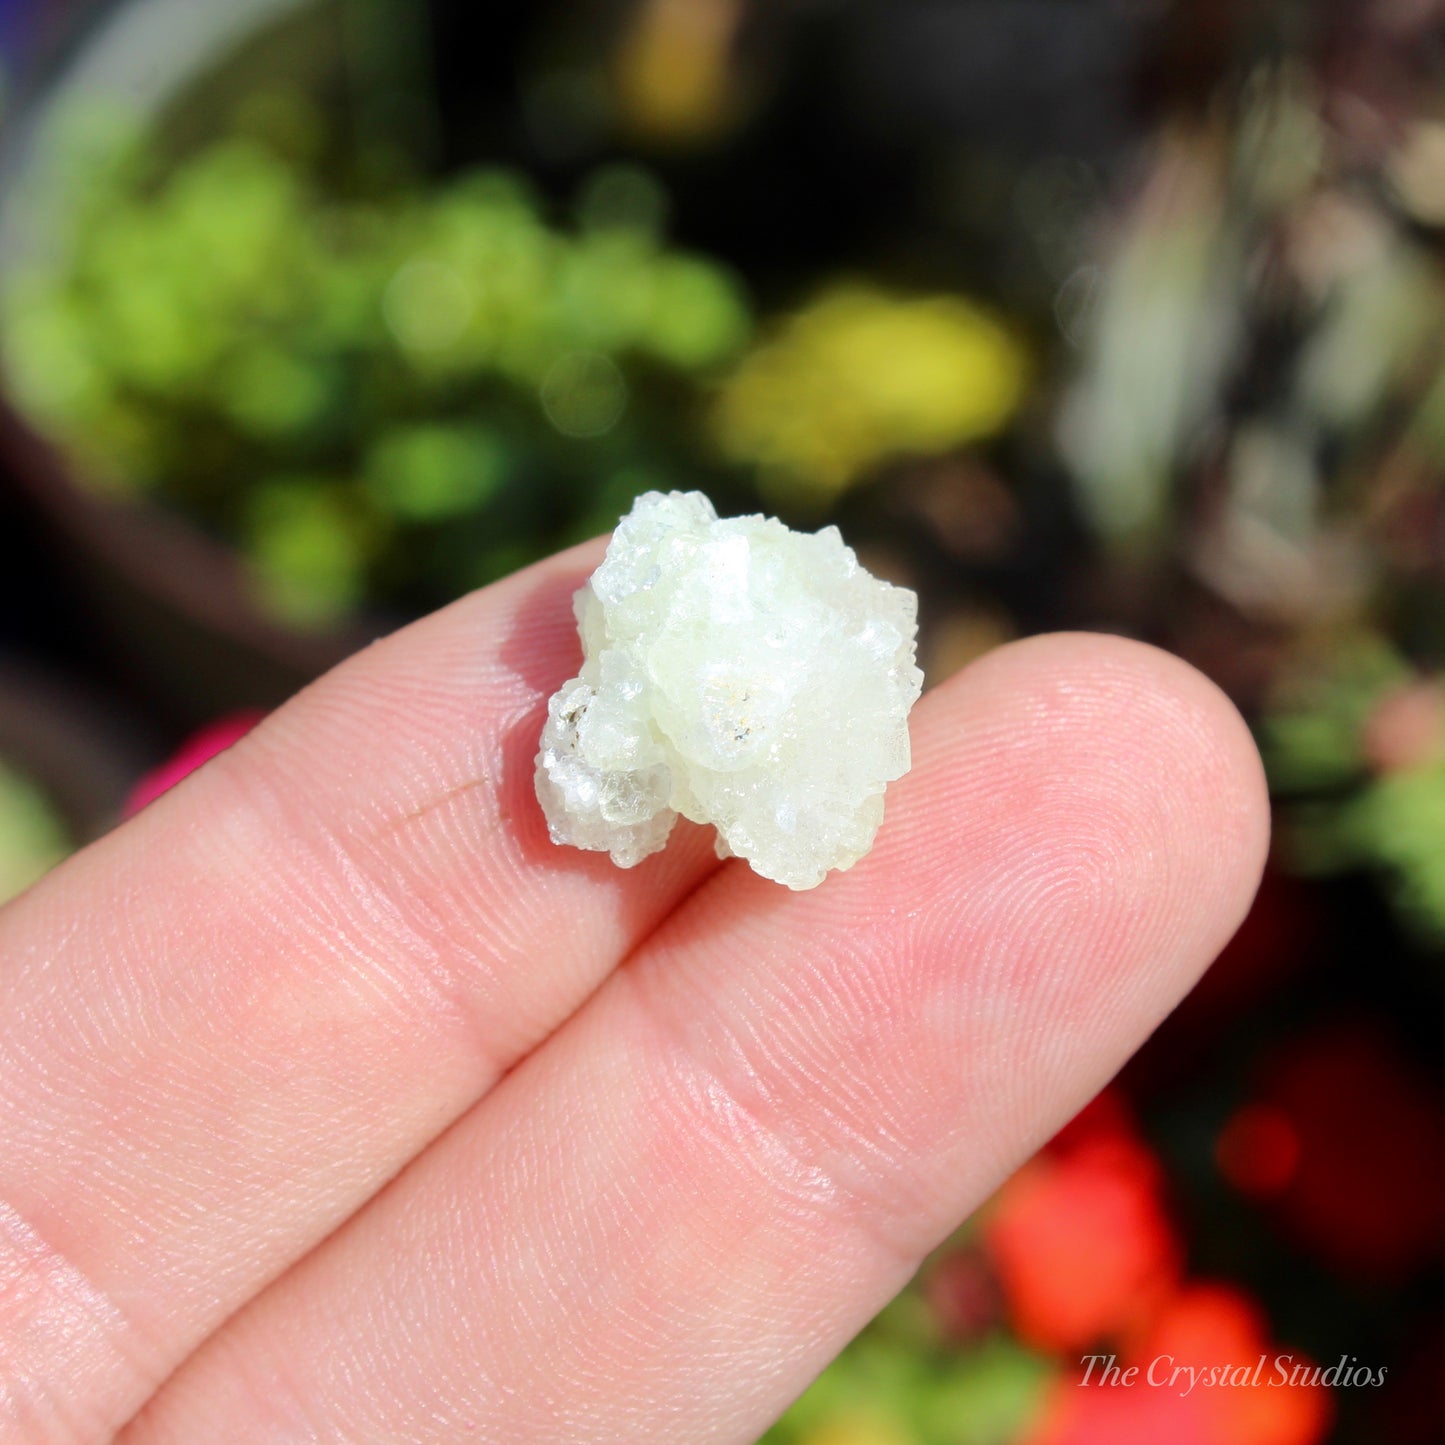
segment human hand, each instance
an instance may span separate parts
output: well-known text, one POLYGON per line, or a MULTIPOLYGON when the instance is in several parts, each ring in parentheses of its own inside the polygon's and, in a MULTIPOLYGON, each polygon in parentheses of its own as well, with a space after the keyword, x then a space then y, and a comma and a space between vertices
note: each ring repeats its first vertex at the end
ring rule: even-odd
POLYGON ((360 653, 137 817, 62 866, 0 917, 0 1445, 291 1445, 295 1442, 737 1442, 753 1440, 906 1279, 925 1253, 1100 1087, 1192 983, 1240 921, 1260 871, 1268 824, 1258 759, 1241 721, 1213 685, 1172 657, 1118 638, 1050 636, 1002 648, 924 697, 913 715, 914 771, 892 787, 873 854, 812 892, 794 895, 713 854, 707 832, 680 823, 667 850, 633 870, 548 842, 531 775, 546 697, 577 663, 570 594, 601 557, 592 543, 472 596, 360 653))

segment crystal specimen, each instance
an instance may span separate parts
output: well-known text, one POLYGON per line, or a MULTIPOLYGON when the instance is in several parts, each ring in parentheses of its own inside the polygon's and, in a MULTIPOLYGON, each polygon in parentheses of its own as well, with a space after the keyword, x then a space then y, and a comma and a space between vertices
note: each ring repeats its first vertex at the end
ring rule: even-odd
POLYGON ((795 889, 812 888, 833 868, 846 868, 868 852, 883 815, 883 787, 910 767, 907 714, 921 691, 922 675, 915 665, 917 597, 868 574, 833 526, 808 535, 762 515, 720 520, 702 493, 652 492, 639 497, 610 540, 604 561, 573 599, 585 657, 581 671, 551 698, 537 761, 536 787, 554 842, 607 852, 625 868, 663 847, 678 814, 716 827, 718 856, 742 856, 760 874, 795 889))

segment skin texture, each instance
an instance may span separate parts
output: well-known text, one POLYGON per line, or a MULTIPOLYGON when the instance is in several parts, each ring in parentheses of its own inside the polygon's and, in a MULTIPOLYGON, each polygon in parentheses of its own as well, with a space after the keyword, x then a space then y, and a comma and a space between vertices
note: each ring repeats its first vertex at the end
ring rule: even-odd
POLYGON ((1039 638, 1000 649, 926 696, 914 712, 915 769, 893 788, 874 853, 810 893, 792 894, 712 855, 706 834, 682 824, 666 850, 633 870, 549 843, 531 785, 545 699, 579 660, 569 596, 601 556, 594 542, 472 596, 364 651, 267 720, 254 733, 0 913, 0 1445, 525 1441, 751 1441, 904 1282, 923 1255, 1104 1083, 1210 962, 1246 910, 1262 864, 1268 820, 1258 760, 1243 724, 1215 687, 1176 659, 1133 642, 1081 635, 1039 638))

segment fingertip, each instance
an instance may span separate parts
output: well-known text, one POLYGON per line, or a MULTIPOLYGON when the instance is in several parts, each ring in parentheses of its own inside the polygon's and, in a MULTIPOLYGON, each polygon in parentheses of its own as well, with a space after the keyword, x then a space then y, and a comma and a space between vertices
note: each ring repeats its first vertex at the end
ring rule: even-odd
MULTIPOLYGON (((1171 896, 1184 889, 1223 945, 1249 906, 1264 865, 1270 834, 1268 791, 1258 748, 1241 713, 1219 686, 1183 659, 1145 642, 1099 633, 1050 633, 1003 645, 978 660, 939 690, 961 725, 952 739, 931 740, 972 753, 980 743, 1018 759, 1020 766, 1006 770, 1020 781, 1036 775, 1056 804, 1075 787, 1092 807, 1094 824, 1112 826, 1122 849, 1142 854, 1172 875, 1171 896), (984 736, 970 741, 969 728, 976 719, 984 724, 984 736)), ((1022 808, 1029 800, 1020 793, 1014 800, 1022 808)))
POLYGON ((869 1017, 887 1019, 888 1034, 874 1055, 850 1035, 834 1066, 846 1077, 851 1057, 876 1059, 870 1099, 913 1091, 893 1115, 912 1119, 909 1141, 918 1156, 952 1160, 955 1169, 923 1170, 919 1191, 896 1189, 902 1203, 886 1210, 905 1250, 922 1249, 955 1219, 970 1186, 978 1197, 1090 1098, 1189 990, 1239 926, 1257 887, 1268 845, 1269 811, 1259 752, 1239 711, 1216 685, 1182 659, 1138 641, 1098 634, 1047 634, 998 648, 925 697, 915 718, 915 768, 897 787, 875 854, 832 884, 809 937, 835 927, 837 959, 818 962, 812 990, 836 1002, 798 1024, 826 1032, 853 996, 867 993, 869 1017), (953 1147, 967 1139, 966 1160, 953 1147))
POLYGON ((1040 1142, 1105 1081, 1194 984, 1242 920, 1257 886, 1268 841, 1268 809, 1259 755, 1238 710, 1213 683, 1180 659, 1146 644, 1103 634, 1047 634, 997 648, 927 695, 914 715, 915 767, 891 792, 876 852, 827 891, 851 938, 888 937, 907 919, 908 947, 897 954, 901 990, 928 1028, 911 1056, 941 1059, 937 1089, 943 1097, 962 1050, 973 1056, 973 1071, 991 1076, 994 1107, 973 1138, 993 1138, 1002 1160, 1019 1138, 1040 1142))

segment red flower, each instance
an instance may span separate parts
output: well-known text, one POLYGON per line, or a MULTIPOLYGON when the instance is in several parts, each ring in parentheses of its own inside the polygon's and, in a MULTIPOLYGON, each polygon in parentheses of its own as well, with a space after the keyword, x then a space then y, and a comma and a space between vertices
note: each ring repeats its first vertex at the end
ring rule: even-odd
POLYGON ((1242 1193, 1263 1197, 1280 1193, 1289 1185, 1299 1167, 1300 1141, 1294 1123, 1284 1111, 1271 1104, 1249 1104, 1236 1111, 1221 1131, 1215 1147, 1216 1162, 1223 1176, 1242 1193))
POLYGON ((1081 1384, 1078 1377, 1065 1378, 1056 1384, 1036 1425, 1018 1445, 1237 1445, 1211 1434, 1212 1424, 1204 1402, 1173 1390, 1151 1388, 1146 1384, 1107 1386, 1081 1384))
POLYGON ((1180 1271, 1180 1249, 1164 1203, 1162 1174, 1156 1158, 1133 1131, 1118 1096, 1109 1093, 1082 1115, 1047 1149, 1020 1170, 1000 1191, 985 1223, 984 1240, 1004 1293, 1012 1324, 1023 1340, 1047 1350, 1074 1351, 1138 1325, 1173 1287, 1180 1271))
POLYGON ((1271 1347, 1263 1312, 1254 1300, 1238 1289, 1223 1284, 1197 1283, 1184 1288, 1165 1306, 1133 1354, 1143 1363, 1169 1359, 1171 1373, 1179 1367, 1221 1371, 1225 1380, 1218 1384, 1197 1383, 1188 1397, 1201 1396, 1210 1418, 1211 1439, 1222 1445, 1311 1445, 1323 1437, 1332 1416, 1328 1388, 1316 1382, 1318 1369, 1304 1355, 1271 1347))
POLYGON ((1059 1382, 1050 1396, 1040 1419, 1021 1445, 1255 1445, 1316 1445, 1328 1428, 1332 1414, 1328 1390, 1316 1381, 1314 1364, 1300 1356, 1270 1347, 1260 1310, 1243 1292, 1217 1284, 1194 1284, 1172 1295, 1108 1376, 1097 1361, 1059 1382))
POLYGON ((1279 1056, 1256 1101, 1232 1119, 1219 1139, 1217 1158, 1226 1177, 1244 1191, 1269 1195, 1278 1218, 1293 1238, 1338 1270, 1366 1281, 1398 1282, 1440 1255, 1445 1235, 1445 1104, 1436 1085, 1380 1026, 1353 1021, 1317 1030, 1279 1056))

